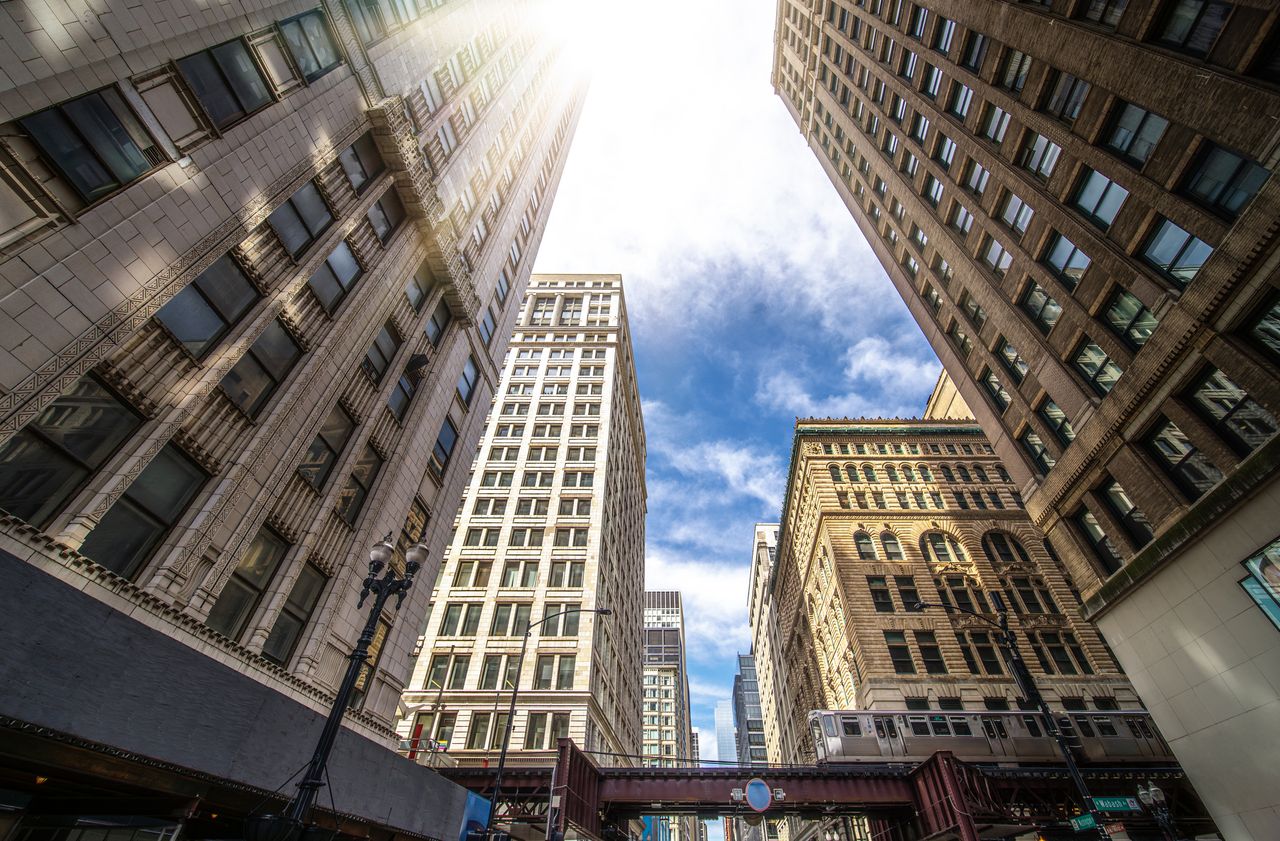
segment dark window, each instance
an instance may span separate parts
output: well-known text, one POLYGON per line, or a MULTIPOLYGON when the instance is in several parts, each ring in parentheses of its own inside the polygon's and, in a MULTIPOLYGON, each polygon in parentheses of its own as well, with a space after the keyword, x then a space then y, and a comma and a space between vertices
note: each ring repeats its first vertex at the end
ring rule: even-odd
POLYGON ((1148 447, 1160 464, 1190 499, 1196 500, 1223 478, 1221 471, 1193 445, 1180 428, 1171 421, 1162 420, 1147 437, 1148 447))
POLYGON ((237 39, 178 60, 178 66, 193 92, 217 128, 224 128, 273 102, 267 84, 244 41, 237 39))
POLYGON ((385 245, 407 216, 398 194, 394 186, 389 188, 378 201, 372 205, 367 213, 367 217, 380 241, 385 245))
POLYGON ((1233 219, 1257 193, 1268 177, 1269 172, 1255 161, 1207 141, 1195 167, 1191 170, 1182 186, 1184 192, 1214 210, 1233 219))
POLYGON ((1020 355, 1014 346, 1007 341, 1004 337, 1000 337, 997 342, 995 350, 996 356, 1011 376, 1015 383, 1020 384, 1024 379, 1029 370, 1029 366, 1020 355))
POLYGON ((438 348, 445 331, 453 319, 446 301, 441 300, 429 319, 425 329, 427 337, 433 346, 438 348))
POLYGON ((1104 321, 1127 345, 1136 351, 1146 343, 1158 325, 1158 319, 1132 294, 1122 289, 1118 289, 1111 299, 1107 309, 1104 314, 1104 321))
POLYGON ((388 406, 398 423, 403 421, 416 390, 416 383, 413 377, 406 373, 399 377, 388 398, 388 406))
POLYGON ((1061 153, 1061 147, 1034 131, 1027 131, 1018 160, 1019 165, 1041 179, 1047 179, 1052 175, 1061 153))
POLYGON ((373 447, 366 445, 356 462, 344 488, 338 498, 336 506, 337 513, 349 525, 354 525, 380 471, 383 461, 373 447))
POLYGON ((290 53, 301 71, 305 80, 309 82, 318 78, 341 63, 341 59, 322 11, 316 9, 279 23, 290 53))
POLYGON ((288 547, 284 540, 264 526, 256 535, 250 547, 233 572, 218 597, 205 622, 207 626, 233 640, 239 641, 256 610, 288 547))
POLYGON ((885 577, 868 577, 867 580, 875 611, 883 613, 894 613, 894 607, 885 577))
POLYGON ((989 396, 1000 412, 1004 412, 1011 403, 1011 396, 995 374, 988 368, 984 368, 980 381, 989 396))
POLYGON ((401 340, 392 322, 388 320, 379 332, 361 364, 362 369, 375 384, 381 381, 401 345, 401 340))
POLYGON ((362 276, 363 271, 347 243, 344 241, 339 243, 335 249, 317 269, 308 281, 308 286, 327 314, 332 315, 358 279, 362 276))
POLYGON ((1100 396, 1108 394, 1123 373, 1123 369, 1099 346, 1091 341, 1085 341, 1076 352, 1073 363, 1077 371, 1100 396))
POLYGON ((1091 264, 1091 259, 1072 242, 1060 233, 1054 232, 1041 258, 1043 263, 1050 268, 1061 283, 1069 290, 1074 290, 1091 264))
POLYGON ((1209 52, 1232 9, 1232 5, 1218 0, 1173 0, 1156 37, 1158 43, 1180 49, 1193 55, 1204 56, 1209 52))
POLYGON ((1031 61, 1030 56, 1019 50, 1008 48, 1005 53, 998 81, 999 85, 1016 93, 1023 89, 1029 72, 1031 61))
POLYGON ((431 461, 431 469, 439 476, 443 475, 446 469, 458 438, 458 432, 452 420, 446 417, 443 422, 434 446, 431 461))
POLYGON ((1126 7, 1128 0, 1088 0, 1081 14, 1084 19, 1096 22, 1110 28, 1115 28, 1118 24, 1126 7))
POLYGON ((1062 313, 1062 307, 1046 290, 1035 281, 1031 281, 1019 300, 1019 305, 1042 333, 1048 334, 1057 323, 1062 313))
POLYGON ((176 523, 208 477, 204 471, 175 445, 169 444, 162 449, 107 512, 82 545, 81 553, 123 577, 134 578, 147 559, 176 523))
POLYGON ((934 633, 930 631, 915 631, 914 633, 918 647, 921 653, 926 672, 930 674, 947 674, 946 666, 934 633))
POLYGON ((1044 110, 1067 124, 1073 123, 1079 113, 1082 104, 1090 89, 1090 84, 1070 74, 1056 70, 1053 73, 1053 81, 1044 106, 1044 110))
POLYGON ((303 568, 289 595, 281 612, 274 625, 262 650, 264 656, 281 665, 286 665, 291 658, 327 583, 328 577, 313 565, 307 564, 303 568))
POLYGON ((1249 574, 1238 582, 1249 596, 1275 626, 1280 630, 1280 588, 1275 579, 1275 570, 1280 561, 1280 541, 1274 541, 1256 554, 1242 562, 1249 574))
POLYGON ((1213 252, 1213 248, 1167 219, 1162 218, 1146 241, 1141 256, 1144 261, 1180 286, 1185 286, 1194 278, 1213 252))
POLYGON ((385 164, 378 150, 371 131, 361 136, 349 147, 339 154, 339 161, 353 188, 358 192, 362 191, 373 179, 385 169, 385 164))
POLYGON ((0 447, 0 509, 38 527, 43 527, 141 424, 141 419, 122 401, 91 377, 84 377, 77 382, 69 393, 58 398, 35 418, 0 447))
POLYGON ((1242 456, 1251 453, 1276 434, 1278 425, 1274 416, 1260 405, 1222 371, 1210 368, 1189 392, 1190 401, 1199 414, 1242 456))
POLYGON ((1145 515, 1140 511, 1122 486, 1113 478, 1099 489, 1099 494, 1115 517, 1126 530, 1136 546, 1143 546, 1153 538, 1153 530, 1145 515))
POLYGON ((367 46, 381 40, 386 37, 390 29, 395 27, 397 22, 389 0, 346 0, 345 4, 348 10, 360 40, 367 46))
POLYGON ((478 326, 481 337, 483 342, 486 346, 490 344, 493 338, 496 327, 496 317, 492 306, 488 306, 478 326))
POLYGON ((921 601, 918 590, 912 576, 895 576, 894 579, 896 587, 905 610, 909 611, 916 611, 916 605, 921 601))
POLYGON ((115 88, 105 88, 22 118, 19 122, 56 170, 85 202, 91 203, 139 179, 166 159, 115 88))
POLYGON ((1052 399, 1045 398, 1036 411, 1064 447, 1073 442, 1075 438, 1075 433, 1071 423, 1066 414, 1052 399))
POLYGON ((469 406, 478 380, 478 371, 473 357, 468 357, 456 386, 457 394, 464 404, 469 406))
POLYGON ((1084 508, 1080 508, 1073 517, 1077 526, 1093 550, 1105 572, 1112 575, 1123 565, 1119 553, 1093 514, 1084 508))
POLYGON ((1261 349, 1274 358, 1280 359, 1280 297, 1272 299, 1248 326, 1247 333, 1250 339, 1258 345, 1261 349))
POLYGON ((860 559, 865 560, 875 560, 876 556, 874 544, 870 536, 865 532, 860 531, 854 535, 855 543, 860 559))
POLYGON ((260 297, 258 291, 248 280, 230 255, 223 255, 178 293, 157 312, 155 317, 193 357, 202 358, 216 345, 260 297))
POLYGON ((1048 450, 1043 441, 1037 433, 1028 427, 1019 437, 1019 442, 1027 453, 1037 471, 1044 476, 1056 465, 1056 460, 1048 450))
POLYGON ((309 180, 286 201, 270 214, 267 221, 276 233, 286 249, 292 256, 297 257, 321 235, 333 221, 333 217, 315 184, 309 180))
POLYGON ((1168 124, 1166 119, 1131 103, 1121 101, 1117 106, 1103 140, 1103 145, 1134 165, 1141 166, 1145 163, 1160 140, 1168 124))
POLYGON ((249 417, 256 417, 287 376, 302 355, 301 349, 278 320, 273 320, 254 343, 222 380, 220 386, 229 398, 249 417))
POLYGON ((327 480, 343 451, 350 440, 355 428, 355 422, 341 406, 336 407, 329 413, 298 468, 298 472, 313 488, 320 489, 327 480))
POLYGON ((895 673, 902 674, 915 674, 916 670, 904 633, 900 631, 884 631, 884 636, 895 673))
POLYGON ((960 64, 967 69, 977 72, 981 66, 987 50, 989 42, 984 34, 975 31, 971 31, 967 34, 960 64))
POLYGON ((424 263, 409 279, 406 283, 405 290, 406 295, 415 313, 420 312, 435 286, 435 280, 429 267, 424 263))
POLYGON ((948 52, 951 46, 954 36, 956 25, 953 21, 943 17, 939 17, 934 32, 932 48, 944 54, 948 52))

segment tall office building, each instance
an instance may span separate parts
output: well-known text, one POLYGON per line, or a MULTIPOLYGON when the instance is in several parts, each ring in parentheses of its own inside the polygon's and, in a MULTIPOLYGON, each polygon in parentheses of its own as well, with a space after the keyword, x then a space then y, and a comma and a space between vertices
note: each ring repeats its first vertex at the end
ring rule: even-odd
MULTIPOLYGON (((1079 596, 1051 547, 1031 523, 1007 471, 972 418, 916 420, 801 420, 797 423, 774 575, 767 593, 783 642, 768 659, 757 657, 756 670, 775 682, 778 671, 788 675, 790 693, 779 705, 795 733, 808 733, 806 715, 813 709, 1003 710, 1019 708, 1015 681, 1007 671, 988 626, 971 616, 939 610, 914 611, 917 601, 991 613, 1002 599, 1032 674, 1052 707, 1064 710, 1133 709, 1140 704, 1094 628, 1079 617, 1079 596)), ((810 761, 814 747, 806 734, 793 754, 776 758, 785 762, 810 761)))
POLYGON ((701 765, 700 748, 700 735, 698 730, 692 730, 690 736, 690 755, 693 765, 697 766, 701 765))
POLYGON ((1280 112, 1280 11, 1275 4, 1213 0, 1051 0, 1011 3, 1000 0, 828 0, 811 6, 780 0, 773 84, 1021 490, 1034 523, 1049 536, 1086 596, 1086 611, 1105 634, 1222 827, 1240 838, 1280 837, 1280 770, 1255 734, 1280 729, 1280 684, 1262 679, 1280 656, 1280 576, 1276 576, 1276 417, 1280 412, 1280 318, 1276 250, 1280 196, 1273 115, 1280 112))
POLYGON ((415 750, 445 750, 461 764, 496 762, 506 729, 509 695, 517 687, 519 703, 512 727, 510 763, 546 764, 560 737, 568 737, 606 763, 626 763, 641 750, 645 480, 645 439, 621 277, 614 275, 536 275, 529 284, 467 487, 432 601, 421 650, 402 704, 410 713, 400 728, 415 750), (526 634, 530 645, 523 665, 518 660, 526 634), (601 607, 613 612, 607 617, 589 612, 601 607))
POLYGON ((740 765, 765 764, 768 760, 765 744, 764 729, 759 688, 757 681, 754 658, 751 654, 745 655, 739 654, 738 658, 738 670, 734 678, 732 693, 737 744, 736 758, 740 765))
MULTIPOLYGON (((642 763, 650 767, 688 767, 698 765, 692 729, 685 647, 684 622, 682 599, 679 591, 645 591, 644 596, 644 626, 642 763)), ((697 821, 691 816, 654 816, 655 836, 680 841, 696 841, 697 821)))
POLYGON ((187 789, 191 772, 237 791, 227 805, 212 796, 182 832, 200 837, 208 813, 234 819, 245 786, 274 791, 308 757, 369 609, 356 607, 371 545, 390 534, 400 570, 406 547, 422 542, 432 560, 400 609, 384 613, 332 766, 336 802, 372 820, 430 835, 450 834, 451 794, 438 814, 400 808, 432 776, 392 754, 396 709, 474 444, 566 156, 584 92, 555 44, 530 27, 539 3, 514 0, 174 4, 144 0, 131 6, 79 4, 58 14, 22 1, 2 8, 5 86, 0 96, 0 509, 0 635, 8 653, 0 710, 5 757, 44 755, 43 768, 87 767, 98 795, 187 789), (111 762, 87 761, 82 752, 110 751, 111 762))
POLYGON ((733 704, 731 699, 724 699, 717 702, 714 709, 714 721, 717 752, 717 761, 723 764, 737 763, 737 740, 734 719, 733 704))

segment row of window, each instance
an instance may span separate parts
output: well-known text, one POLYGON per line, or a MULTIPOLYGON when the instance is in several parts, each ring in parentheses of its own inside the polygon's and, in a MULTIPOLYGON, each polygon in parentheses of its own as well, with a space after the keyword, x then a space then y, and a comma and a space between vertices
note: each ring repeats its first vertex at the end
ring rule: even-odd
MULTIPOLYGON (((435 654, 430 659, 424 689, 466 690, 472 656, 468 654, 435 654)), ((574 654, 551 655, 537 654, 535 662, 531 689, 573 689, 576 659, 574 654)), ((498 654, 483 656, 475 688, 482 690, 508 690, 516 687, 518 660, 514 655, 498 654)))
POLYGON ((877 442, 872 444, 856 443, 851 445, 846 443, 822 443, 822 450, 825 455, 903 455, 907 454, 916 455, 926 454, 943 455, 971 455, 992 454, 994 451, 988 443, 923 443, 877 442))
MULTIPOLYGON (((833 482, 839 484, 847 480, 851 483, 876 483, 880 480, 874 464, 863 464, 860 469, 852 464, 843 465, 829 464, 827 469, 833 482)), ((928 465, 922 464, 914 466, 906 464, 899 466, 888 464, 882 466, 887 481, 893 483, 918 481, 927 482, 935 481, 934 473, 928 465)), ((971 473, 969 466, 958 464, 954 466, 943 464, 936 467, 943 480, 953 483, 958 481, 967 483, 976 481, 985 483, 992 481, 983 465, 973 464, 971 473)), ((1012 479, 1002 465, 996 463, 992 468, 1001 481, 1008 482, 1012 479)))
MULTIPOLYGON (((505 423, 496 425, 494 438, 519 438, 523 436, 526 430, 526 425, 522 423, 505 423)), ((557 438, 562 435, 563 424, 555 423, 537 424, 532 426, 532 438, 557 438)), ((574 423, 569 426, 571 438, 596 438, 599 433, 599 424, 578 424, 574 423)))
MULTIPOLYGON (((1046 675, 1094 675, 1093 667, 1074 634, 1068 631, 1029 631, 1024 633, 1039 666, 1046 675)), ((891 663, 896 674, 918 674, 916 652, 925 672, 929 674, 949 674, 936 631, 912 631, 913 651, 905 631, 882 631, 891 663)), ((975 675, 1001 675, 1005 672, 989 633, 980 631, 956 631, 955 636, 968 671, 975 675)))
MULTIPOLYGON (((477 636, 481 615, 486 604, 473 602, 450 602, 445 605, 438 631, 438 636, 453 637, 472 637, 477 636)), ((521 637, 529 631, 533 606, 532 602, 499 602, 494 604, 488 636, 521 637)), ((539 634, 544 637, 572 637, 578 635, 580 611, 577 603, 547 603, 544 608, 544 620, 540 626, 539 634)))
MULTIPOLYGON (((837 503, 842 508, 876 509, 885 510, 893 508, 908 510, 915 508, 921 510, 944 510, 948 508, 948 499, 960 510, 976 509, 980 510, 993 509, 1002 510, 1006 507, 1002 492, 994 490, 981 491, 977 490, 955 490, 946 493, 938 491, 898 491, 890 492, 836 491, 837 503)), ((1005 490, 1016 508, 1022 508, 1024 504, 1020 492, 1012 490, 1005 490)))
MULTIPOLYGON (((456 732, 457 712, 417 713, 409 745, 411 751, 427 750, 430 745, 442 750, 501 750, 505 741, 509 714, 505 712, 471 712, 469 731, 461 744, 456 732)), ((525 735, 522 745, 527 750, 550 750, 556 747, 559 739, 568 738, 571 719, 569 713, 528 712, 526 716, 525 735)))

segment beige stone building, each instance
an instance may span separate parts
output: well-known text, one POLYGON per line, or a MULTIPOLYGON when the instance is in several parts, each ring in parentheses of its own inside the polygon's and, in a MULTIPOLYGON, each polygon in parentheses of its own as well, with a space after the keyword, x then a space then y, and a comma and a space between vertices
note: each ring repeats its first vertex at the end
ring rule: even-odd
POLYGON ((622 282, 618 275, 536 275, 529 284, 515 330, 432 601, 420 654, 401 704, 408 713, 400 728, 414 753, 442 749, 460 764, 495 764, 502 745, 512 688, 519 690, 508 763, 547 764, 559 737, 569 737, 585 750, 619 755, 600 760, 625 762, 640 753, 644 593, 645 439, 622 282), (518 658, 527 629, 530 643, 523 665, 518 658), (613 615, 599 617, 588 611, 607 607, 613 615), (549 615, 580 610, 545 622, 549 615))
POLYGON ((1031 523, 1007 471, 973 419, 805 419, 798 422, 772 580, 759 589, 767 608, 752 608, 753 636, 768 641, 768 658, 756 652, 761 684, 775 686, 766 714, 766 740, 772 750, 785 749, 788 733, 794 753, 769 756, 772 761, 797 762, 812 759, 805 718, 812 709, 1017 710, 1021 702, 989 625, 973 617, 941 610, 914 611, 917 601, 957 606, 992 616, 1003 602, 1032 673, 1052 708, 1072 710, 1132 709, 1140 704, 1094 628, 1079 617, 1080 597, 1053 547, 1031 523), (776 622, 776 635, 759 626, 776 622))
POLYGON ((435 818, 394 810, 387 804, 421 787, 391 770, 358 783, 352 768, 411 767, 393 754, 395 714, 456 506, 574 131, 584 92, 555 42, 530 26, 539 3, 520 0, 172 4, 5 3, 0 20, 0 476, 1 628, 13 660, 0 712, 6 719, 271 792, 308 756, 367 612, 356 606, 370 546, 388 533, 399 551, 421 541, 433 559, 399 611, 384 613, 335 764, 336 798, 383 820, 394 812, 415 832, 444 837, 451 800, 435 818))
POLYGON ((1051 538, 1086 598, 1087 613, 1103 632, 1224 832, 1234 838, 1280 838, 1280 770, 1255 734, 1280 731, 1280 599, 1276 487, 1280 401, 1280 278, 1275 220, 1280 214, 1275 117, 1280 109, 1280 8, 1270 2, 1063 0, 1010 3, 1003 0, 832 0, 811 4, 778 2, 773 85, 1023 494, 1033 522, 1051 538))
MULTIPOLYGON (((646 591, 644 595, 644 639, 642 733, 642 764, 651 767, 693 767, 699 765, 693 738, 685 640, 683 600, 679 591, 646 591)), ((673 841, 697 841, 697 820, 691 816, 656 816, 658 827, 655 838, 673 841)))

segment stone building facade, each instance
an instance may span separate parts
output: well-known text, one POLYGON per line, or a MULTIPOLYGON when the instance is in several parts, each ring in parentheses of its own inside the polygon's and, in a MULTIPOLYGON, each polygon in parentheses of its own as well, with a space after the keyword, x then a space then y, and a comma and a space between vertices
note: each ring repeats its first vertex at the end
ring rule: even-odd
MULTIPOLYGON (((392 763, 395 715, 438 565, 487 406, 569 147, 584 92, 555 42, 529 26, 538 3, 482 0, 349 4, 326 1, 233 5, 74 3, 55 12, 41 3, 14 2, 1 9, 4 84, 0 114, 0 549, 37 572, 30 587, 63 588, 109 609, 101 640, 134 621, 187 653, 181 674, 216 703, 225 687, 245 682, 295 711, 295 733, 275 757, 218 766, 214 749, 184 757, 192 768, 271 790, 289 777, 272 763, 311 752, 308 723, 327 710, 365 617, 356 604, 371 544, 390 534, 400 568, 406 547, 422 542, 432 559, 400 610, 383 615, 348 725, 392 763)), ((68 685, 48 674, 21 678, 29 708, 7 692, 0 714, 164 762, 179 745, 235 745, 260 722, 232 701, 244 730, 200 709, 143 699, 116 717, 84 714, 145 681, 147 651, 118 651, 98 662, 109 682, 68 685), (81 692, 80 712, 58 713, 81 692), (39 686, 63 700, 42 703, 39 686)), ((454 830, 418 822, 414 831, 437 836, 454 830)), ((18 611, 0 610, 0 624, 17 621, 18 611)), ((392 774, 380 796, 397 797, 392 774)))
POLYGON ((1013 477, 1034 523, 1053 540, 1097 621, 1222 828, 1244 839, 1280 836, 1279 772, 1253 736, 1280 727, 1280 683, 1271 677, 1280 654, 1280 576, 1268 574, 1280 549, 1274 518, 1280 398, 1280 283, 1275 220, 1280 216, 1275 119, 1280 110, 1280 11, 1273 2, 1190 0, 1005 2, 1001 0, 833 0, 811 5, 780 0, 775 41, 774 86, 1013 477))
MULTIPOLYGON (((917 601, 972 609, 991 618, 1003 601, 1029 666, 1048 702, 1057 709, 1133 709, 1139 701, 1094 628, 1079 617, 1079 595, 1049 542, 1032 525, 1007 471, 973 420, 804 420, 798 421, 770 598, 782 643, 770 660, 757 656, 758 672, 785 671, 792 691, 778 713, 791 717, 790 732, 807 733, 806 715, 813 709, 1019 710, 1016 686, 996 647, 989 625, 974 617, 936 609, 915 611, 917 601)), ((800 737, 794 755, 770 760, 801 763, 812 759, 813 746, 800 737)))
MULTIPOLYGON (((652 767, 692 767, 698 765, 692 725, 685 642, 683 600, 679 591, 646 591, 644 595, 644 632, 642 764, 652 767)), ((659 828, 659 836, 678 841, 697 841, 697 820, 692 816, 657 816, 652 819, 659 828)))
POLYGON ((511 731, 508 764, 545 764, 553 757, 557 738, 567 737, 605 763, 632 763, 641 750, 644 579, 645 439, 622 282, 618 275, 535 275, 525 295, 500 382, 474 461, 429 613, 419 655, 401 704, 408 714, 399 727, 414 753, 443 749, 461 765, 496 763, 505 736, 511 691, 518 687, 518 704, 511 731), (518 656, 527 631, 530 644, 523 664, 518 656), (613 611, 608 617, 589 613, 597 607, 613 611))

